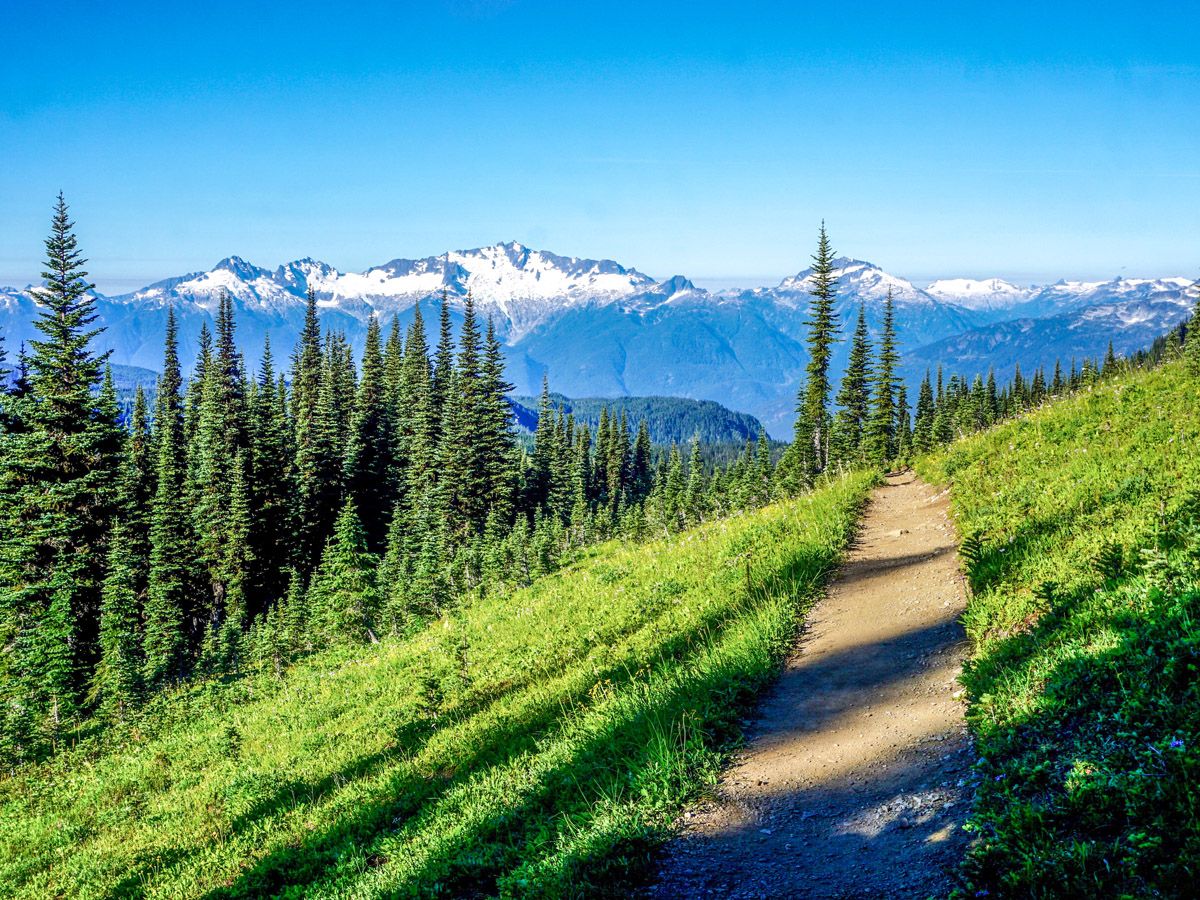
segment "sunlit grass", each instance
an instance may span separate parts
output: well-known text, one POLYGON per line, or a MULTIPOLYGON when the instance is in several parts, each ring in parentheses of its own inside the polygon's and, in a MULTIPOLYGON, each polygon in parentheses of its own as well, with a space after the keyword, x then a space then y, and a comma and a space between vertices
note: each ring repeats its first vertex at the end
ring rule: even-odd
POLYGON ((618 893, 685 798, 713 780, 746 701, 775 670, 794 633, 798 615, 816 596, 842 551, 873 477, 855 474, 793 502, 708 525, 666 541, 634 546, 604 544, 579 563, 525 589, 477 601, 406 640, 316 655, 295 666, 282 682, 252 681, 192 690, 160 702, 135 735, 108 747, 97 741, 0 782, 0 885, 13 896, 242 896, 545 895, 618 893))
POLYGON ((984 434, 960 441, 917 467, 932 482, 952 482, 954 509, 963 535, 974 593, 963 621, 975 643, 975 657, 963 677, 970 697, 969 721, 979 739, 981 784, 974 820, 979 839, 967 867, 971 894, 987 889, 991 896, 1192 896, 1200 862, 1200 669, 1200 502, 1200 384, 1176 364, 1111 380, 984 434))

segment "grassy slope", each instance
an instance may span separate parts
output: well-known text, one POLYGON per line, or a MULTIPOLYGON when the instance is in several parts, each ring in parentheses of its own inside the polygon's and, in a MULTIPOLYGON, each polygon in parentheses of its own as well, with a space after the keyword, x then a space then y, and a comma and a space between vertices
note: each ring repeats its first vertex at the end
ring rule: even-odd
POLYGON ((228 703, 230 689, 193 690, 162 705, 137 738, 102 752, 79 750, 0 782, 0 884, 15 896, 345 896, 620 893, 619 877, 633 869, 683 798, 714 777, 722 747, 736 734, 738 707, 771 675, 793 633, 797 614, 815 596, 846 542, 871 479, 859 474, 800 500, 701 528, 669 541, 633 547, 606 545, 579 564, 510 595, 479 602, 406 641, 315 656, 292 670, 282 684, 242 683, 237 704, 228 703))
POLYGON ((993 896, 1192 896, 1200 862, 1200 547, 1200 386, 1177 365, 1125 377, 953 446, 918 466, 928 480, 953 483, 953 499, 974 592, 965 620, 977 653, 964 678, 970 700, 969 715, 983 758, 975 822, 980 839, 967 865, 971 896, 986 889, 993 896))

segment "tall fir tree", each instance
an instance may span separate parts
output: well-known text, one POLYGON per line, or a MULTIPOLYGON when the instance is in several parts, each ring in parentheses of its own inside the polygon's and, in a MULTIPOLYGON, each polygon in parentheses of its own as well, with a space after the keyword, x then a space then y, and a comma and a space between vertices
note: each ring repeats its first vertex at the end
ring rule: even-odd
POLYGON ((99 629, 100 660, 93 680, 93 690, 103 713, 115 719, 124 719, 141 698, 143 661, 141 622, 149 581, 151 506, 154 493, 154 460, 145 395, 140 385, 136 389, 117 491, 117 507, 109 545, 108 568, 102 594, 99 629))
POLYGON ((364 530, 369 548, 378 554, 384 549, 389 521, 397 499, 396 482, 398 475, 394 453, 396 432, 392 409, 387 397, 386 378, 380 327, 376 318, 372 317, 368 325, 362 368, 344 463, 344 473, 347 495, 354 503, 364 530))
POLYGON ((0 516, 0 697, 4 744, 17 755, 36 751, 40 738, 54 739, 64 723, 72 718, 97 657, 99 616, 121 444, 111 380, 96 397, 104 357, 94 354, 89 347, 103 329, 95 327, 95 302, 64 197, 59 194, 46 247, 45 286, 34 292, 40 308, 35 324, 43 338, 33 341, 28 364, 29 402, 22 404, 22 428, 7 441, 4 501, 0 516))
POLYGON ((1193 376, 1200 377, 1200 298, 1198 298, 1193 309, 1192 315, 1187 324, 1187 337, 1184 349, 1187 359, 1187 366, 1193 376))
POLYGON ((792 446, 788 450, 781 475, 786 485, 792 489, 807 483, 826 466, 829 438, 829 407, 830 384, 829 372, 833 345, 839 331, 835 307, 836 287, 835 256, 823 222, 810 273, 812 299, 809 314, 807 343, 809 354, 805 382, 799 393, 797 415, 792 446))
POLYGON ((896 394, 899 384, 897 373, 899 355, 897 351, 894 318, 894 299, 890 288, 885 299, 884 311, 878 358, 873 377, 874 388, 865 436, 868 456, 879 464, 895 458, 897 421, 896 394))
POLYGON ((847 366, 836 400, 839 409, 834 419, 831 454, 837 459, 848 462, 856 461, 862 448, 863 435, 869 412, 870 388, 872 374, 870 357, 871 349, 864 306, 860 305, 856 327, 852 338, 847 366))
POLYGON ((367 549, 365 532, 354 508, 353 501, 348 499, 340 512, 305 600, 314 630, 328 641, 356 641, 375 640, 376 621, 381 605, 377 580, 378 558, 367 549))
POLYGON ((253 522, 251 532, 253 562, 249 585, 248 616, 258 616, 270 601, 283 597, 288 589, 293 569, 293 544, 296 527, 294 503, 294 456, 293 433, 289 420, 286 385, 277 378, 269 338, 264 341, 263 357, 249 403, 249 468, 253 475, 251 489, 253 522))
POLYGON ((932 449, 934 445, 934 425, 935 407, 929 369, 927 370, 919 388, 917 404, 915 410, 913 440, 914 449, 919 453, 924 453, 932 449))
POLYGON ((150 530, 150 566, 144 616, 143 656, 145 683, 152 688, 178 681, 189 672, 192 649, 199 636, 195 583, 198 565, 195 553, 193 530, 184 492, 187 466, 176 319, 173 309, 168 312, 163 369, 158 385, 155 416, 156 482, 150 530))

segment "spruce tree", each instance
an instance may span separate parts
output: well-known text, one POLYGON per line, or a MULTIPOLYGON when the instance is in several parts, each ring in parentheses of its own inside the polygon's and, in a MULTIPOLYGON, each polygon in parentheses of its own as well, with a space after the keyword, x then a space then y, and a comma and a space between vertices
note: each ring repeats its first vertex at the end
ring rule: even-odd
POLYGON ((51 738, 73 714, 96 660, 101 588, 105 575, 108 533, 115 504, 115 477, 121 449, 111 380, 97 398, 103 359, 88 348, 103 329, 95 328, 95 303, 64 198, 59 194, 46 247, 45 286, 34 291, 40 308, 35 324, 43 337, 33 342, 28 364, 28 402, 20 404, 22 427, 6 441, 6 485, 0 517, 0 715, 10 749, 20 754, 37 749, 39 734, 51 738))
MULTIPOLYGON (((481 463, 486 488, 488 513, 495 512, 500 521, 507 522, 512 516, 515 485, 515 444, 512 429, 512 412, 507 396, 514 386, 505 379, 505 361, 493 320, 489 315, 484 338, 481 371, 480 407, 482 448, 481 463)), ((567 433, 564 447, 569 451, 572 443, 572 435, 567 433)), ((565 469, 569 465, 569 461, 560 475, 564 478, 570 478, 565 469)))
POLYGON ((338 400, 344 389, 345 374, 340 371, 344 364, 341 348, 331 338, 323 351, 314 297, 310 290, 304 330, 293 358, 293 416, 295 431, 296 543, 293 564, 305 579, 316 565, 341 503, 343 465, 341 424, 345 410, 338 410, 338 400))
POLYGON ((93 681, 93 689, 103 713, 113 718, 124 719, 141 697, 143 668, 141 620, 148 588, 150 544, 150 513, 153 494, 154 463, 145 394, 139 384, 135 394, 128 436, 118 481, 117 506, 109 544, 108 568, 102 592, 99 629, 100 660, 93 681))
POLYGON ((906 385, 901 381, 898 386, 896 407, 897 411, 897 421, 896 454, 899 459, 906 460, 911 456, 912 448, 912 424, 910 416, 906 385))
POLYGON ((445 411, 454 375, 454 345, 448 293, 443 289, 439 314, 439 339, 434 353, 431 377, 432 406, 436 422, 441 423, 445 416, 445 411))
POLYGON ((373 315, 368 324, 361 379, 358 389, 344 465, 344 474, 347 496, 352 500, 359 514, 371 551, 379 553, 384 549, 390 516, 397 499, 394 449, 396 441, 395 423, 386 393, 386 375, 378 321, 373 315))
POLYGON ((232 298, 223 290, 218 303, 215 349, 206 367, 201 383, 196 428, 189 450, 189 469, 191 476, 189 495, 198 553, 208 576, 208 594, 195 614, 202 620, 201 627, 218 627, 228 605, 229 577, 226 562, 233 551, 231 489, 236 480, 248 476, 234 471, 235 460, 245 451, 247 440, 247 418, 244 379, 240 354, 237 349, 232 298))
POLYGON ((103 714, 118 720, 125 719, 141 697, 143 656, 140 622, 143 585, 139 583, 141 561, 133 552, 130 526, 123 510, 113 527, 108 560, 108 568, 102 594, 99 637, 100 659, 93 681, 93 690, 103 714))
POLYGON ((919 453, 927 452, 934 447, 934 425, 935 407, 929 370, 927 370, 919 388, 918 399, 916 407, 913 436, 913 447, 919 453))
POLYGON ((1200 378, 1200 298, 1198 298, 1194 307, 1192 316, 1187 325, 1187 337, 1184 349, 1187 360, 1187 366, 1192 375, 1200 378))
POLYGON ((873 378, 874 389, 865 437, 868 455, 877 463, 884 463, 894 458, 896 453, 896 441, 897 412, 895 402, 899 381, 896 371, 899 363, 894 324, 894 302, 892 292, 889 288, 885 301, 884 312, 878 359, 873 378))
POLYGON ((439 425, 433 394, 431 365, 422 314, 418 303, 414 310, 414 318, 406 337, 402 367, 399 430, 404 465, 402 483, 399 487, 406 507, 411 508, 414 501, 433 489, 439 425))
POLYGON ((833 344, 839 331, 835 307, 836 293, 836 278, 833 250, 822 222, 810 276, 812 283, 807 342, 809 353, 805 382, 799 393, 794 438, 783 467, 785 479, 792 489, 808 482, 823 469, 827 461, 830 381, 829 370, 833 344))
POLYGON ((630 492, 631 500, 636 503, 642 503, 648 495, 652 486, 652 444, 646 419, 642 419, 639 423, 637 435, 634 442, 630 467, 630 492))
POLYGON ((294 457, 293 434, 288 415, 286 386, 277 379, 269 338, 265 342, 258 377, 249 401, 249 468, 253 475, 251 487, 253 521, 251 530, 253 564, 249 581, 247 615, 254 617, 264 611, 266 603, 283 596, 289 585, 293 563, 293 545, 296 526, 294 503, 294 457))
POLYGON ((379 614, 380 600, 377 582, 378 558, 367 549, 365 534, 352 502, 349 498, 342 508, 309 589, 306 600, 308 611, 314 630, 329 642, 375 640, 376 618, 379 614))
POLYGON ((173 308, 167 314, 163 371, 158 384, 155 415, 156 485, 150 529, 150 567, 144 617, 144 679, 148 686, 157 687, 177 681, 187 674, 193 645, 199 641, 202 625, 196 610, 195 581, 198 562, 195 557, 194 536, 184 491, 187 466, 176 322, 173 308))
POLYGON ((698 434, 693 436, 690 443, 685 494, 683 502, 685 515, 688 521, 694 524, 703 521, 705 513, 705 478, 700 441, 698 434))
POLYGON ((852 461, 858 458, 861 449, 864 428, 869 412, 869 387, 871 379, 870 346, 864 306, 860 305, 857 323, 852 339, 848 363, 836 401, 840 408, 834 419, 831 454, 840 461, 852 461))

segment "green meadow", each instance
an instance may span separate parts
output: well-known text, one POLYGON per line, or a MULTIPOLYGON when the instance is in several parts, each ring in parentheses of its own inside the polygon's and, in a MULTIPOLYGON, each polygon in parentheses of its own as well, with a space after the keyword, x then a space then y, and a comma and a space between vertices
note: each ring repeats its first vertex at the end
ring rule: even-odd
POLYGON ((976 651, 964 677, 969 699, 968 719, 978 740, 980 785, 972 825, 978 839, 966 863, 967 896, 1078 897, 1192 896, 1200 866, 1200 624, 1200 389, 1180 362, 1119 376, 976 436, 957 441, 942 453, 918 462, 919 472, 931 481, 952 484, 954 509, 963 538, 962 554, 973 592, 964 621, 976 651))
POLYGON ((796 500, 706 525, 656 543, 601 545, 575 564, 520 590, 477 598, 406 639, 313 655, 278 678, 208 681, 156 701, 128 733, 107 732, 0 780, 0 884, 15 897, 508 896, 620 894, 683 801, 714 779, 751 696, 773 673, 794 636, 799 614, 814 600, 841 555, 874 475, 858 474, 837 479, 796 500))

